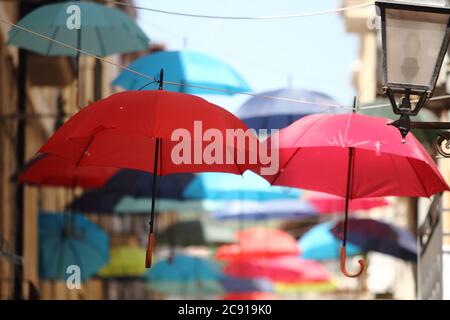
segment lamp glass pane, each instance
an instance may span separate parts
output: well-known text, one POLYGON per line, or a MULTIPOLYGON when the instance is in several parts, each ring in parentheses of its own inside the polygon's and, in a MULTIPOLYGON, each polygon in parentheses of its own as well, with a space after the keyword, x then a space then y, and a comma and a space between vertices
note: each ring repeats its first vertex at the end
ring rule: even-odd
POLYGON ((433 84, 433 74, 435 70, 442 44, 446 35, 447 24, 449 19, 449 14, 422 12, 394 9, 386 9, 385 15, 386 41, 386 45, 387 83, 391 83, 425 86, 432 90, 433 84))

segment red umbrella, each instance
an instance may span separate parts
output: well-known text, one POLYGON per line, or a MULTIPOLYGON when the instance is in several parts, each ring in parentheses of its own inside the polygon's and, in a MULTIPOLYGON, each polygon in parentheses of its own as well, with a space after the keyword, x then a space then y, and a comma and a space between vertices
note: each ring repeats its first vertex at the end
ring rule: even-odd
POLYGON ((276 296, 272 293, 266 292, 251 292, 247 293, 228 293, 222 297, 222 300, 276 300, 276 296))
POLYGON ((39 154, 29 161, 24 170, 22 170, 17 180, 22 183, 41 186, 52 186, 56 187, 60 186, 74 188, 74 187, 91 188, 98 188, 104 185, 118 170, 117 168, 105 167, 78 167, 66 160, 54 155, 39 154))
POLYGON ((229 260, 233 261, 240 260, 246 260, 261 257, 275 257, 281 255, 291 254, 296 255, 300 255, 300 250, 294 237, 281 230, 268 228, 257 227, 244 230, 237 233, 238 244, 224 245, 219 247, 216 252, 216 258, 219 260, 229 260))
POLYGON ((309 283, 326 282, 330 281, 330 276, 327 270, 318 262, 311 260, 305 260, 301 259, 297 256, 289 255, 275 257, 248 259, 244 261, 232 261, 225 266, 224 273, 231 276, 243 278, 265 278, 275 282, 292 283, 309 283))
POLYGON ((359 198, 383 196, 428 196, 450 189, 439 172, 433 160, 423 147, 410 132, 402 144, 397 128, 388 125, 388 119, 355 114, 317 114, 305 117, 278 132, 270 138, 277 140, 280 160, 279 173, 264 177, 273 184, 289 186, 330 193, 345 198, 345 218, 341 256, 341 271, 348 276, 357 276, 363 271, 364 261, 360 260, 361 269, 357 274, 351 275, 345 270, 346 240, 349 200, 359 198))
MULTIPOLYGON (((314 192, 313 194, 307 197, 307 201, 311 203, 318 211, 318 212, 323 214, 345 212, 345 198, 325 193, 318 192, 314 192)), ((379 197, 375 198, 366 198, 354 199, 349 202, 349 207, 348 209, 349 213, 361 210, 369 210, 373 208, 382 207, 386 206, 390 203, 384 198, 379 197)))
MULTIPOLYGON (((242 174, 247 168, 249 156, 247 147, 237 143, 238 138, 228 139, 227 129, 247 131, 247 127, 236 117, 224 109, 210 103, 199 97, 181 93, 160 90, 158 91, 129 91, 116 94, 94 103, 83 109, 66 122, 47 142, 39 151, 58 155, 79 166, 109 166, 147 171, 154 173, 150 228, 146 266, 151 266, 151 255, 154 238, 154 213, 156 190, 156 175, 163 175, 171 173, 213 171, 242 174)), ((245 136, 249 145, 257 143, 257 137, 250 133, 245 136)))

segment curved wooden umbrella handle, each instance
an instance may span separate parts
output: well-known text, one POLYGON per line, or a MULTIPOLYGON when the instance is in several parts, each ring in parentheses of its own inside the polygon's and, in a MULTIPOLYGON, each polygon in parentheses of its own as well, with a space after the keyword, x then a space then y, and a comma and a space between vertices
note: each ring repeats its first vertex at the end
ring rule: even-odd
POLYGON ((354 274, 350 274, 346 269, 346 246, 342 246, 341 249, 341 253, 340 264, 341 272, 346 276, 351 278, 355 278, 360 276, 364 270, 365 268, 366 263, 364 259, 360 259, 358 262, 360 266, 360 270, 356 273, 354 274))
POLYGON ((155 240, 155 234, 152 232, 150 232, 148 236, 148 242, 146 254, 146 260, 145 264, 146 268, 150 268, 152 265, 152 258, 153 248, 155 240))

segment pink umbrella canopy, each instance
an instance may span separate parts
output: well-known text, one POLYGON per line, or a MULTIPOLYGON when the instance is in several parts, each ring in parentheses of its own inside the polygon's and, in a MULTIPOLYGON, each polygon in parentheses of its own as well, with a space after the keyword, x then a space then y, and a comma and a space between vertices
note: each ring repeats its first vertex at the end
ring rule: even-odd
POLYGON ((345 198, 347 194, 348 166, 351 159, 351 187, 348 194, 349 199, 390 196, 429 196, 450 189, 425 149, 412 134, 408 134, 403 144, 397 129, 388 125, 389 119, 355 114, 316 114, 301 119, 273 135, 270 139, 277 139, 280 159, 279 172, 270 176, 264 176, 271 184, 295 187, 333 194, 345 198))
POLYGON ((308 283, 327 282, 331 280, 330 274, 328 272, 320 263, 312 260, 304 260, 292 255, 286 255, 277 257, 248 259, 244 261, 233 261, 227 264, 224 269, 224 273, 235 277, 246 278, 265 278, 274 282, 293 283, 308 283))
POLYGON ((266 143, 276 144, 279 155, 279 169, 276 174, 263 176, 272 184, 295 187, 333 194, 345 198, 345 219, 343 235, 343 245, 341 251, 341 271, 348 276, 359 276, 364 268, 364 261, 360 260, 360 271, 356 274, 347 273, 345 266, 347 223, 350 200, 360 198, 390 196, 429 196, 449 189, 432 158, 428 154, 425 149, 411 133, 407 135, 403 144, 397 128, 387 125, 391 120, 352 113, 350 114, 317 114, 305 117, 271 136, 266 143))
POLYGON ((217 249, 216 256, 217 260, 225 260, 229 261, 244 260, 263 257, 275 257, 281 255, 291 254, 296 256, 300 254, 300 250, 296 242, 295 238, 284 231, 276 229, 259 227, 254 227, 238 232, 236 236, 238 244, 225 245, 221 246, 217 249))
MULTIPOLYGON (((307 201, 313 205, 317 209, 319 213, 323 214, 334 213, 340 213, 345 211, 345 198, 325 193, 315 192, 307 197, 307 201)), ((363 210, 369 210, 375 208, 384 207, 390 204, 385 198, 377 197, 375 198, 366 198, 354 199, 349 201, 349 213, 358 211, 363 210)))

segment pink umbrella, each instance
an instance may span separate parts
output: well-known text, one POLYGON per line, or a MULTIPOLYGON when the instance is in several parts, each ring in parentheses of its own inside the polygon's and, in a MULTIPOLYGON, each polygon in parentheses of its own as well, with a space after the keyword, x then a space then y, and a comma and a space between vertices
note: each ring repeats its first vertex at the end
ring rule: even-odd
MULTIPOLYGON (((332 213, 339 213, 345 211, 345 198, 325 193, 315 192, 307 197, 307 201, 311 203, 315 207, 319 213, 323 214, 332 213)), ((386 207, 389 203, 385 198, 377 197, 375 198, 368 198, 354 199, 349 201, 349 207, 348 209, 349 213, 361 210, 368 210, 379 207, 386 207)))
POLYGON ((239 260, 245 260, 263 257, 275 257, 281 255, 291 254, 296 256, 300 254, 300 250, 294 237, 281 230, 269 228, 255 227, 238 232, 236 237, 238 241, 238 244, 225 245, 219 247, 216 253, 216 258, 219 260, 230 260, 234 261, 239 260))
POLYGON ((266 278, 272 281, 287 283, 313 283, 330 281, 330 276, 327 270, 318 262, 311 260, 304 260, 292 255, 287 255, 278 257, 249 259, 244 261, 231 261, 224 269, 224 273, 235 277, 246 278, 266 278))
POLYGON ((389 119, 353 114, 317 114, 305 117, 274 134, 268 141, 277 143, 279 154, 279 170, 276 174, 264 177, 273 184, 296 187, 333 194, 345 198, 345 219, 341 252, 341 271, 348 276, 355 277, 361 274, 365 265, 364 260, 359 261, 361 268, 357 274, 349 274, 345 268, 347 223, 350 199, 386 196, 429 196, 450 189, 439 172, 433 160, 414 136, 409 132, 403 144, 396 128, 388 125, 389 119))

